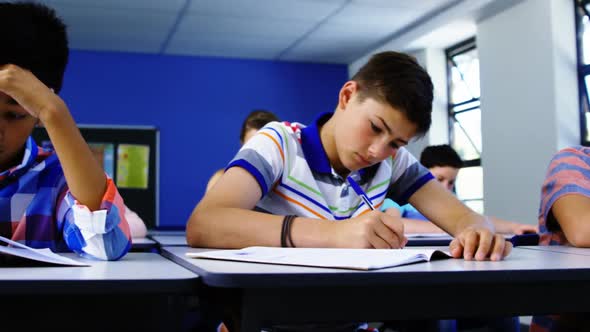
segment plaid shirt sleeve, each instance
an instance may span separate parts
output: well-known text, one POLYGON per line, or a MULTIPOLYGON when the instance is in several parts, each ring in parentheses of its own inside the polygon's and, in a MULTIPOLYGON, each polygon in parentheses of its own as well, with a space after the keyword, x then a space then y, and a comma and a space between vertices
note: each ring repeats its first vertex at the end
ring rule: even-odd
POLYGON ((131 238, 129 226, 124 216, 125 208, 123 201, 112 179, 107 178, 107 187, 101 203, 101 209, 94 211, 79 203, 67 189, 63 192, 57 203, 57 219, 58 227, 63 233, 64 240, 69 248, 82 256, 104 260, 118 260, 128 252, 131 246, 131 238))

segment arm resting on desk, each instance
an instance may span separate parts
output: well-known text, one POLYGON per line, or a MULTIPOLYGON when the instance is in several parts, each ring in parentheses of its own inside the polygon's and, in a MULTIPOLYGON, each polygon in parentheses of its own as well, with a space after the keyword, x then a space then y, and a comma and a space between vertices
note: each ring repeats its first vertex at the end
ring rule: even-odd
POLYGON ((112 180, 108 178, 106 191, 101 203, 101 209, 94 211, 79 203, 69 191, 64 192, 65 196, 60 200, 57 216, 58 226, 69 249, 83 256, 104 260, 118 260, 126 254, 131 246, 131 238, 128 224, 124 215, 124 203, 112 180))
MULTIPOLYGON (((253 176, 241 167, 232 167, 226 171, 216 184, 203 198, 195 208, 187 223, 187 241, 190 246, 197 247, 230 248, 242 248, 250 246, 281 246, 281 230, 284 216, 252 211, 262 194, 259 184, 253 176)), ((290 232, 294 246, 301 247, 380 248, 398 248, 404 245, 406 240, 403 236, 403 227, 399 213, 393 215, 374 210, 357 217, 337 222, 328 222, 315 218, 298 217, 293 220, 290 232)))
POLYGON ((590 198, 582 195, 572 194, 570 195, 566 195, 556 200, 551 210, 550 214, 552 213, 570 244, 577 247, 590 247, 590 198))

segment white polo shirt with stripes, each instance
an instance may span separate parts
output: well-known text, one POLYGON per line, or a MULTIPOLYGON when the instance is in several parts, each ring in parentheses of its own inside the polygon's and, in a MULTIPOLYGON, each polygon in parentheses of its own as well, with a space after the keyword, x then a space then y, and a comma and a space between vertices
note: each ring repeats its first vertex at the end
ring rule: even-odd
MULTIPOLYGON (((320 139, 319 128, 331 117, 332 113, 324 113, 311 125, 307 127, 299 123, 271 122, 264 127, 242 147, 226 168, 242 167, 256 179, 262 191, 262 196, 256 206, 256 210, 278 215, 293 215, 330 220, 342 220, 354 217, 371 210, 351 188, 346 179, 337 174, 331 166, 320 139)), ((404 148, 400 148, 395 155, 375 165, 354 172, 350 174, 366 193, 376 207, 380 207, 387 196, 402 206, 424 184, 433 179, 431 173, 424 167, 404 148)))

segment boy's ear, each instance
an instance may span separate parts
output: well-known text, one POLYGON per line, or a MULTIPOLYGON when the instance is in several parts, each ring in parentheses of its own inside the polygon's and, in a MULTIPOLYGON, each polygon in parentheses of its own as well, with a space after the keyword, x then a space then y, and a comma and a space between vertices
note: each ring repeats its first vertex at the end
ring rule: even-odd
POLYGON ((354 81, 347 81, 343 86, 339 92, 338 109, 345 109, 348 104, 354 95, 357 93, 358 89, 358 83, 354 81))

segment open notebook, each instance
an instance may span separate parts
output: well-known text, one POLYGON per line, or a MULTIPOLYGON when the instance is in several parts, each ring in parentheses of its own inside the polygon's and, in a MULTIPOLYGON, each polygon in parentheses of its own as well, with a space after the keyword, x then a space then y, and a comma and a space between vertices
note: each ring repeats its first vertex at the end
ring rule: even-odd
POLYGON ((87 264, 78 262, 67 257, 61 256, 52 252, 49 248, 40 249, 36 249, 11 240, 4 237, 0 236, 0 243, 2 242, 10 246, 0 245, 0 255, 6 256, 2 261, 3 263, 10 262, 10 258, 13 257, 30 262, 37 262, 60 265, 71 266, 90 266, 87 264))
POLYGON ((248 247, 240 250, 220 250, 204 252, 186 253, 188 257, 196 258, 237 261, 244 262, 274 264, 307 266, 362 270, 373 270, 420 262, 426 262, 436 258, 451 258, 450 254, 444 251, 429 249, 343 249, 321 248, 288 248, 266 247, 248 247))

